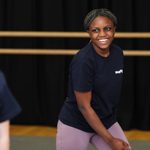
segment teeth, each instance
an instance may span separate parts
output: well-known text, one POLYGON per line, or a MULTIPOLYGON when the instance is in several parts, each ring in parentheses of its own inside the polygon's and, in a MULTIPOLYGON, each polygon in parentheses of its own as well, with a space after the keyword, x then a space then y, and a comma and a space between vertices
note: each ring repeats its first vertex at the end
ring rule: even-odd
POLYGON ((107 39, 106 39, 102 39, 98 41, 103 42, 107 41, 107 39))

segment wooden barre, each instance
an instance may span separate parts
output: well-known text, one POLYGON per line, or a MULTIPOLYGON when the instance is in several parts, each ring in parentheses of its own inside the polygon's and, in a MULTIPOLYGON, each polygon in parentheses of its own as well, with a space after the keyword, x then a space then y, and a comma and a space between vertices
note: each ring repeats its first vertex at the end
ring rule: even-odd
MULTIPOLYGON (((49 38, 47 37, 56 38, 88 38, 88 34, 85 32, 54 32, 38 31, 0 31, 0 37, 42 37, 49 38)), ((150 32, 116 32, 115 37, 116 38, 150 38, 150 32)))
POLYGON ((27 55, 25 54, 30 55, 73 55, 77 53, 78 51, 79 50, 67 49, 69 50, 59 49, 10 49, 12 48, 8 49, 4 49, 0 48, 0 54, 14 54, 21 55, 19 54, 23 55, 27 55))
MULTIPOLYGON (((62 49, 13 49, 15 48, 11 49, 13 48, 8 49, 4 48, 0 48, 0 54, 4 54, 7 55, 5 54, 12 55, 12 54, 19 55, 74 55, 80 50, 72 49, 66 49, 68 50, 62 49)), ((125 50, 123 51, 125 56, 150 56, 150 50, 125 50)))

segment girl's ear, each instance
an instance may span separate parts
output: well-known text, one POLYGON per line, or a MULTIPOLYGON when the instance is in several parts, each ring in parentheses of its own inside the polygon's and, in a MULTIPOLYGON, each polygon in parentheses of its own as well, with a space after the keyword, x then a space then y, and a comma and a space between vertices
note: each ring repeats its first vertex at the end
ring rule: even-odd
POLYGON ((89 29, 88 29, 85 31, 89 34, 90 34, 89 31, 89 29))
POLYGON ((86 30, 86 32, 87 32, 89 37, 90 37, 90 33, 89 30, 86 30))

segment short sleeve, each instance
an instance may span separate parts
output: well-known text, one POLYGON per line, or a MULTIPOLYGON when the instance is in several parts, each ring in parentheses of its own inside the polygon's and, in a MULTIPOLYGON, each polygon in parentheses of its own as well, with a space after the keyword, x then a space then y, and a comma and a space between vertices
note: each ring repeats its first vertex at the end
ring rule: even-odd
POLYGON ((0 122, 7 120, 10 120, 18 114, 21 110, 20 106, 17 102, 15 98, 12 94, 10 90, 7 85, 5 78, 2 72, 0 72, 0 122))
POLYGON ((93 75, 94 77, 92 65, 89 61, 85 60, 81 60, 79 59, 77 60, 72 63, 71 70, 71 77, 73 86, 73 90, 84 92, 89 91, 91 91, 93 87, 93 75))

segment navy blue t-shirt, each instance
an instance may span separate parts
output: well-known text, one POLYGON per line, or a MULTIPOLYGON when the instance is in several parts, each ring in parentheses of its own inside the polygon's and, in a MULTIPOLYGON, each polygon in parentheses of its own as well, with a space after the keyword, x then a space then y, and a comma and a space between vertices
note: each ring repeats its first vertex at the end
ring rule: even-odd
POLYGON ((4 76, 2 72, 0 70, 0 122, 7 121, 5 120, 10 120, 18 114, 21 110, 20 105, 19 105, 14 97, 8 87, 4 76))
POLYGON ((78 108, 77 103, 74 92, 75 91, 85 92, 90 91, 92 92, 92 96, 91 105, 103 123, 106 128, 108 128, 116 122, 116 115, 117 105, 120 99, 120 95, 122 82, 123 68, 123 52, 121 48, 115 45, 111 45, 110 50, 110 55, 106 58, 101 56, 97 54, 93 47, 91 43, 88 43, 85 47, 80 50, 74 57, 70 65, 69 76, 69 83, 68 94, 65 102, 60 113, 59 118, 63 123, 87 132, 95 132, 88 124, 81 113, 78 108))

